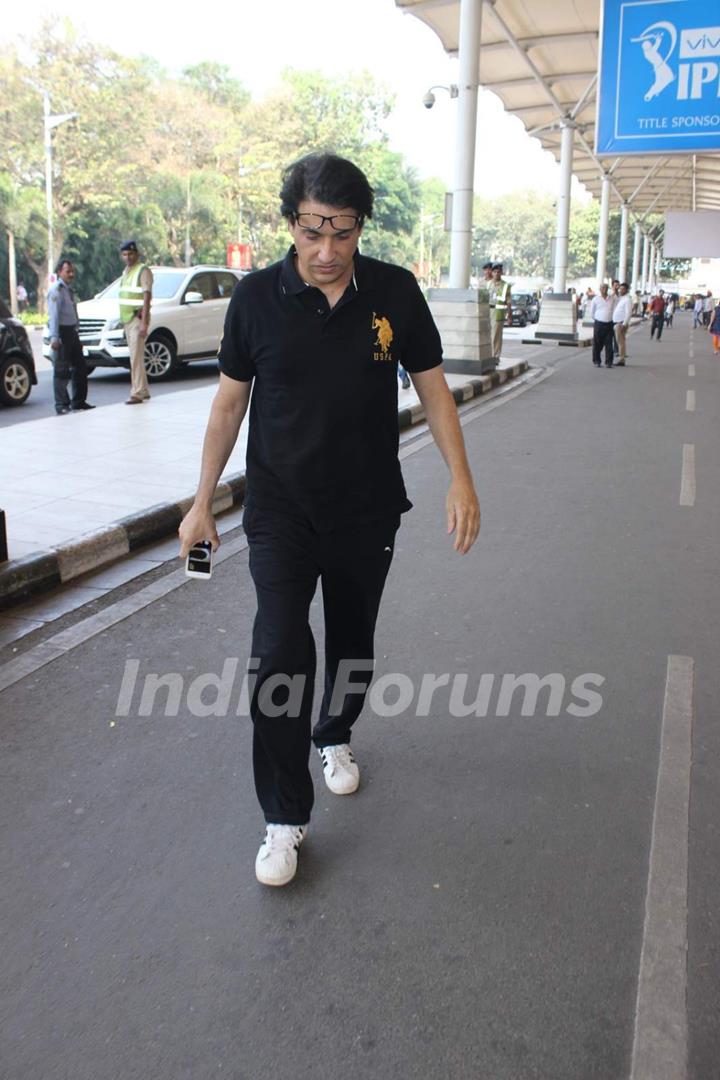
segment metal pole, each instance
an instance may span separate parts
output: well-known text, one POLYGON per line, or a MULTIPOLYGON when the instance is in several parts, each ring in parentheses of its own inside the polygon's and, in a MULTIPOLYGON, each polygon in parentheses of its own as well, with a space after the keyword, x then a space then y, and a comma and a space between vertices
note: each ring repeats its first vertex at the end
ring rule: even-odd
POLYGON ((184 258, 186 267, 191 266, 191 256, 192 252, 191 241, 190 223, 191 215, 191 190, 190 173, 188 172, 186 180, 186 219, 185 242, 184 258))
POLYGON ((11 314, 16 317, 18 316, 17 280, 16 265, 15 239, 14 234, 11 230, 7 230, 8 254, 8 272, 10 296, 10 302, 11 314))
POLYGON ((45 160, 45 175, 47 222, 47 273, 49 286, 54 270, 54 262, 53 249, 54 245, 53 228, 52 168, 52 142, 50 118, 50 99, 47 91, 43 91, 44 140, 45 160))
POLYGON ((570 211, 571 203, 571 187, 573 160, 574 123, 564 122, 561 128, 560 190, 558 195, 553 293, 565 293, 567 280, 570 211))
POLYGON ((643 233, 642 264, 641 289, 644 294, 648 289, 648 274, 649 252, 649 238, 647 233, 643 233))
POLYGON ((607 265, 607 247, 609 216, 610 196, 610 177, 605 173, 602 180, 600 220, 599 229, 596 274, 598 288, 605 280, 607 265))
POLYGON ((481 37, 482 0, 462 0, 460 6, 458 104, 455 155, 455 178, 452 214, 449 288, 469 288, 470 270, 476 134, 479 61, 481 37))
POLYGON ((623 203, 621 210, 621 223, 620 246, 617 277, 620 282, 625 282, 627 275, 628 234, 629 224, 629 207, 627 203, 623 203))
POLYGON ((640 286, 639 281, 640 258, 641 248, 641 239, 642 235, 640 223, 636 223, 635 228, 633 256, 632 278, 631 287, 633 296, 640 286))

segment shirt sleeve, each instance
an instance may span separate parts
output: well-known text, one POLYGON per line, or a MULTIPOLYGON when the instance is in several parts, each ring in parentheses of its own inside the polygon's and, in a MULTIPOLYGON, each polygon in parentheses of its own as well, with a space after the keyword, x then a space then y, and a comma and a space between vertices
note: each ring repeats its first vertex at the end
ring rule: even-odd
POLYGON ((57 289, 52 288, 48 295, 48 331, 50 338, 59 338, 59 298, 57 289))
POLYGON ((254 362, 252 359, 245 316, 247 301, 242 283, 234 289, 226 314, 223 333, 218 353, 218 363, 221 372, 229 377, 239 381, 247 382, 252 380, 256 373, 254 362))
POLYGON ((148 267, 144 267, 140 276, 140 286, 143 292, 148 292, 152 293, 153 280, 153 276, 151 271, 148 267))
POLYGON ((425 298, 414 276, 409 275, 410 285, 410 305, 407 341, 402 357, 402 364, 407 372, 416 373, 432 369, 442 364, 442 346, 440 336, 425 298))

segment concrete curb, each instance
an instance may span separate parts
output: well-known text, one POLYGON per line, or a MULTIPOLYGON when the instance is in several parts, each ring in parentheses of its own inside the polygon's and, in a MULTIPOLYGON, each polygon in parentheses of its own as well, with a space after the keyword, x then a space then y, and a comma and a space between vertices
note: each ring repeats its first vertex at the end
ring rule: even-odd
MULTIPOLYGON (((111 525, 84 535, 45 551, 39 551, 22 559, 12 560, 0 567, 0 611, 4 611, 33 596, 70 581, 87 572, 98 569, 152 542, 160 540, 176 532, 183 517, 192 503, 195 494, 189 494, 186 498, 169 503, 162 503, 121 519, 111 525)), ((485 394, 528 370, 528 362, 521 361, 508 368, 475 378, 451 390, 454 400, 459 404, 485 394)), ((212 511, 217 514, 243 503, 245 491, 245 472, 226 477, 218 484, 212 511)), ((399 410, 398 417, 399 430, 404 430, 424 420, 422 405, 417 405, 399 410)))

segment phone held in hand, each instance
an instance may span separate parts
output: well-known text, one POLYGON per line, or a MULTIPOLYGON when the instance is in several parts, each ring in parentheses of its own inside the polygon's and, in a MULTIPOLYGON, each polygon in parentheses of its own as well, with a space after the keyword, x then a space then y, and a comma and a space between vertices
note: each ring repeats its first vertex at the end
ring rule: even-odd
POLYGON ((194 544, 188 554, 186 561, 186 576, 205 580, 209 579, 212 573, 212 559, 213 553, 211 541, 202 541, 194 544))

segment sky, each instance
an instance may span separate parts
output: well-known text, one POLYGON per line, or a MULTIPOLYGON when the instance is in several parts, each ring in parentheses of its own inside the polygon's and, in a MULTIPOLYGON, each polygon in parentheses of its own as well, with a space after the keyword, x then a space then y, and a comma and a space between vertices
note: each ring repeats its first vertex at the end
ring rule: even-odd
MULTIPOLYGON (((16 42, 29 35, 42 19, 61 10, 93 40, 106 44, 125 55, 150 55, 171 73, 207 59, 226 64, 257 99, 271 88, 284 68, 315 69, 334 75, 367 70, 395 94, 396 105, 387 127, 392 149, 402 152, 423 177, 438 176, 452 189, 456 102, 439 89, 433 110, 425 109, 421 100, 431 85, 447 86, 457 80, 457 62, 448 57, 435 33, 413 16, 402 14, 391 0, 214 0, 208 8, 183 0, 173 0, 172 4, 150 0, 125 0, 100 4, 95 0, 76 0, 61 8, 47 0, 25 0, 20 4, 6 5, 0 29, 0 43, 16 42)), ((559 169, 552 156, 527 136, 519 119, 506 115, 498 98, 488 90, 479 92, 475 190, 488 198, 520 188, 555 194, 559 183, 559 169)))

